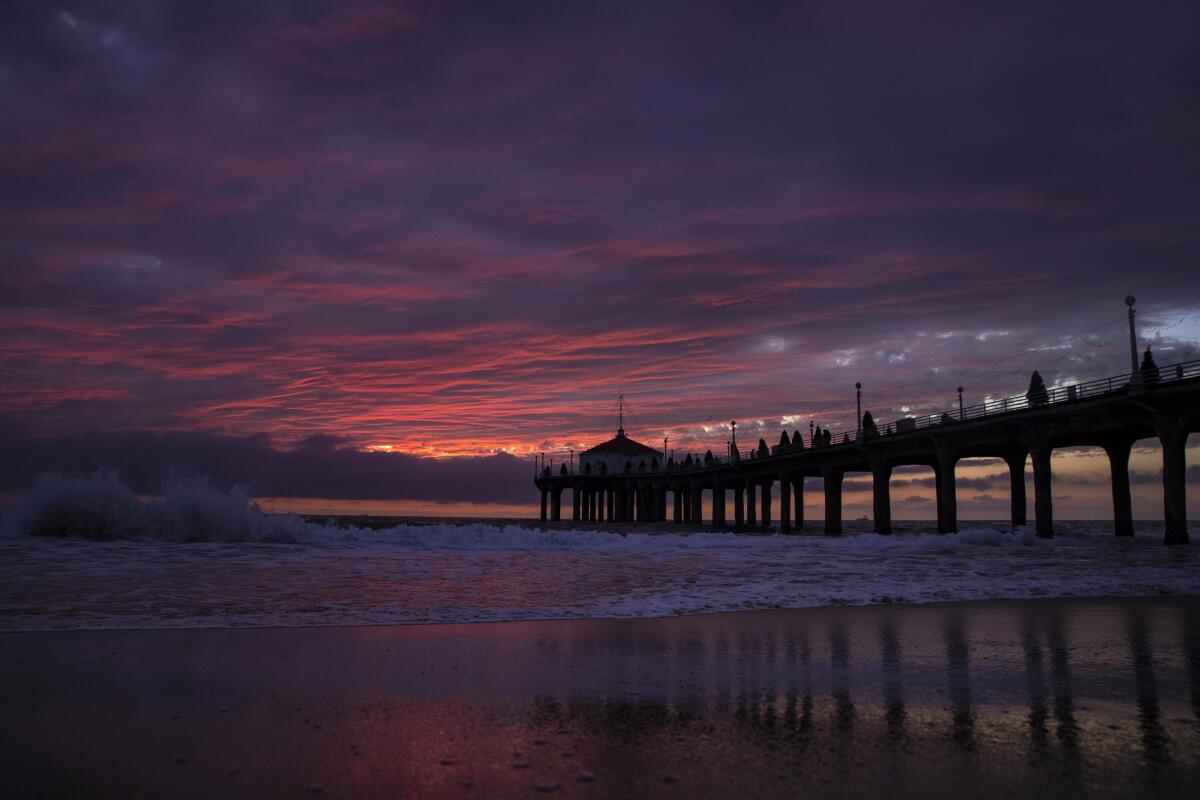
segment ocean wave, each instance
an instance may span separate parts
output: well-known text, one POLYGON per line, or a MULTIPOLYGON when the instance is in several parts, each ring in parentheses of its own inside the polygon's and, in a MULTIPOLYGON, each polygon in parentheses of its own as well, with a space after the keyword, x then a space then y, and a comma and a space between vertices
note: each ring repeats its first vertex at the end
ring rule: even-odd
POLYGON ((202 541, 235 542, 293 542, 302 540, 311 527, 295 516, 264 514, 243 490, 216 491, 203 480, 172 478, 164 485, 161 498, 140 499, 111 472, 98 472, 87 476, 68 476, 52 473, 41 474, 32 488, 4 517, 2 529, 8 537, 31 536, 101 540, 150 539, 179 542, 202 541))
POLYGON ((798 546, 818 549, 946 551, 964 547, 1035 546, 1042 542, 1025 529, 1014 533, 988 528, 965 529, 955 534, 916 533, 900 535, 861 534, 837 537, 800 537, 777 534, 738 534, 715 532, 624 532, 560 529, 546 530, 513 524, 462 523, 402 524, 385 529, 343 528, 307 522, 294 515, 264 513, 241 488, 219 492, 203 480, 174 478, 165 483, 160 497, 140 499, 111 472, 100 472, 85 476, 41 475, 30 492, 3 518, 5 535, 103 540, 153 540, 171 542, 250 542, 340 547, 379 546, 425 550, 561 550, 616 551, 666 548, 679 550, 724 548, 754 550, 798 546))
POLYGON ((1194 548, 1162 548, 1160 531, 1122 539, 1094 523, 1059 523, 1055 539, 1038 539, 1028 528, 1013 532, 978 524, 954 534, 935 534, 915 523, 891 537, 862 532, 839 536, 633 530, 626 533, 479 523, 404 524, 381 530, 328 526, 260 511, 244 491, 219 492, 198 481, 173 481, 158 498, 139 499, 111 473, 82 477, 45 476, 3 521, 9 537, 0 543, 0 630, 87 628, 397 624, 581 618, 628 618, 755 609, 1030 597, 1117 596, 1200 593, 1200 556, 1194 548))

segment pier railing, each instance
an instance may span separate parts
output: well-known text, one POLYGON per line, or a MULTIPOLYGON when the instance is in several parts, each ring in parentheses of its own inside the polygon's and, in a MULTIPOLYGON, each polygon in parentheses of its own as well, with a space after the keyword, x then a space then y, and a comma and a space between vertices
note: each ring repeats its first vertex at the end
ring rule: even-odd
MULTIPOLYGON (((828 449, 854 444, 860 440, 899 436, 945 425, 951 425, 989 417, 994 417, 1136 391, 1152 390, 1157 386, 1200 377, 1200 358, 1164 366, 1152 371, 1128 372, 1080 382, 1059 385, 1019 395, 985 400, 979 403, 921 416, 907 416, 888 423, 877 423, 874 431, 829 431, 830 444, 815 442, 811 436, 808 443, 779 444, 764 450, 756 447, 731 459, 728 455, 680 461, 655 470, 634 468, 628 474, 657 474, 702 471, 728 465, 732 462, 745 463, 817 449, 828 449)), ((550 473, 542 472, 543 477, 560 476, 560 470, 557 462, 550 473)), ((566 452, 552 455, 560 464, 566 460, 566 452)), ((579 474, 577 466, 567 474, 579 474)))

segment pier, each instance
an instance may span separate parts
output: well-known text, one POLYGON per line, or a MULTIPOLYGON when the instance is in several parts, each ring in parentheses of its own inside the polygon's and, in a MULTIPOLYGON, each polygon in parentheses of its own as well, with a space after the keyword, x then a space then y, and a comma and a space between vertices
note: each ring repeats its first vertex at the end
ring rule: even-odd
POLYGON ((804 479, 821 478, 824 492, 824 532, 830 536, 842 533, 842 482, 848 473, 870 473, 872 482, 874 532, 891 534, 890 477, 895 468, 912 465, 932 467, 935 477, 938 532, 957 531, 956 465, 962 458, 1001 458, 1009 468, 1012 526, 1027 525, 1025 467, 1032 461, 1036 535, 1054 536, 1051 455, 1055 448, 1090 446, 1103 448, 1109 460, 1116 536, 1134 535, 1128 463, 1131 449, 1138 440, 1157 439, 1162 449, 1165 545, 1188 543, 1185 480, 1187 435, 1200 429, 1200 360, 1076 383, 965 407, 960 404, 942 413, 877 424, 864 414, 854 430, 820 436, 811 431, 807 444, 798 434, 771 448, 761 445, 743 456, 732 446, 727 453, 674 464, 667 456, 627 461, 623 470, 584 474, 565 463, 559 468, 539 463, 535 470, 542 520, 561 521, 564 490, 571 489, 571 520, 592 521, 702 523, 704 503, 711 503, 711 525, 719 530, 773 527, 773 487, 779 485, 778 529, 788 534, 803 523, 804 479))

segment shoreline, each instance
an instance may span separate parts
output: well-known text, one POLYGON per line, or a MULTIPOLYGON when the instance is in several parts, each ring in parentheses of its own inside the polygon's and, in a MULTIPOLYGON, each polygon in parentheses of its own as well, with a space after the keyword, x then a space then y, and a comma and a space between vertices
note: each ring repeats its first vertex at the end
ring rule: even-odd
POLYGON ((974 796, 1190 797, 1200 773, 1200 597, 970 601, 934 604, 776 609, 661 618, 316 628, 244 628, 0 633, 1 765, 13 796, 190 797, 526 796, 546 793, 563 797, 798 796, 936 796, 970 785, 974 796))
POLYGON ((340 624, 284 625, 165 626, 28 629, 11 629, 0 627, 0 635, 129 632, 149 632, 186 631, 208 632, 261 630, 266 631, 280 631, 407 628, 419 628, 473 626, 493 626, 513 624, 567 624, 579 622, 652 621, 729 616, 734 617, 782 612, 799 612, 832 609, 847 609, 950 607, 984 608, 994 605, 1051 602, 1065 603, 1103 601, 1113 602, 1147 600, 1179 600, 1200 602, 1200 593, 1126 595, 1007 597, 937 600, 922 602, 847 603, 805 606, 754 608, 698 612, 681 614, 644 616, 540 617, 507 619, 413 622, 415 621, 340 624))

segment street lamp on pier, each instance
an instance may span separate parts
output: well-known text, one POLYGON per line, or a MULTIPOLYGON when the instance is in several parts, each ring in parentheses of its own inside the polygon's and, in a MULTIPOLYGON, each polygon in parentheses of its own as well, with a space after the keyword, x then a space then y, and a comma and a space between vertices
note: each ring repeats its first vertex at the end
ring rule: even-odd
POLYGON ((1130 380, 1131 384, 1138 385, 1142 382, 1138 363, 1138 353, 1135 324, 1135 318, 1136 310, 1134 306, 1136 302, 1136 296, 1130 295, 1125 298, 1125 303, 1128 308, 1128 320, 1131 356, 1131 376, 1130 380))
POLYGON ((570 457, 570 461, 569 470, 570 474, 573 474, 574 467, 573 464, 573 448, 569 449, 570 457))
POLYGON ((957 389, 959 409, 960 409, 960 422, 964 420, 963 390, 963 386, 958 386, 957 389))
POLYGON ((862 426, 861 393, 862 386, 861 382, 856 382, 856 408, 857 412, 856 417, 856 427, 858 436, 861 437, 862 431, 862 426))

